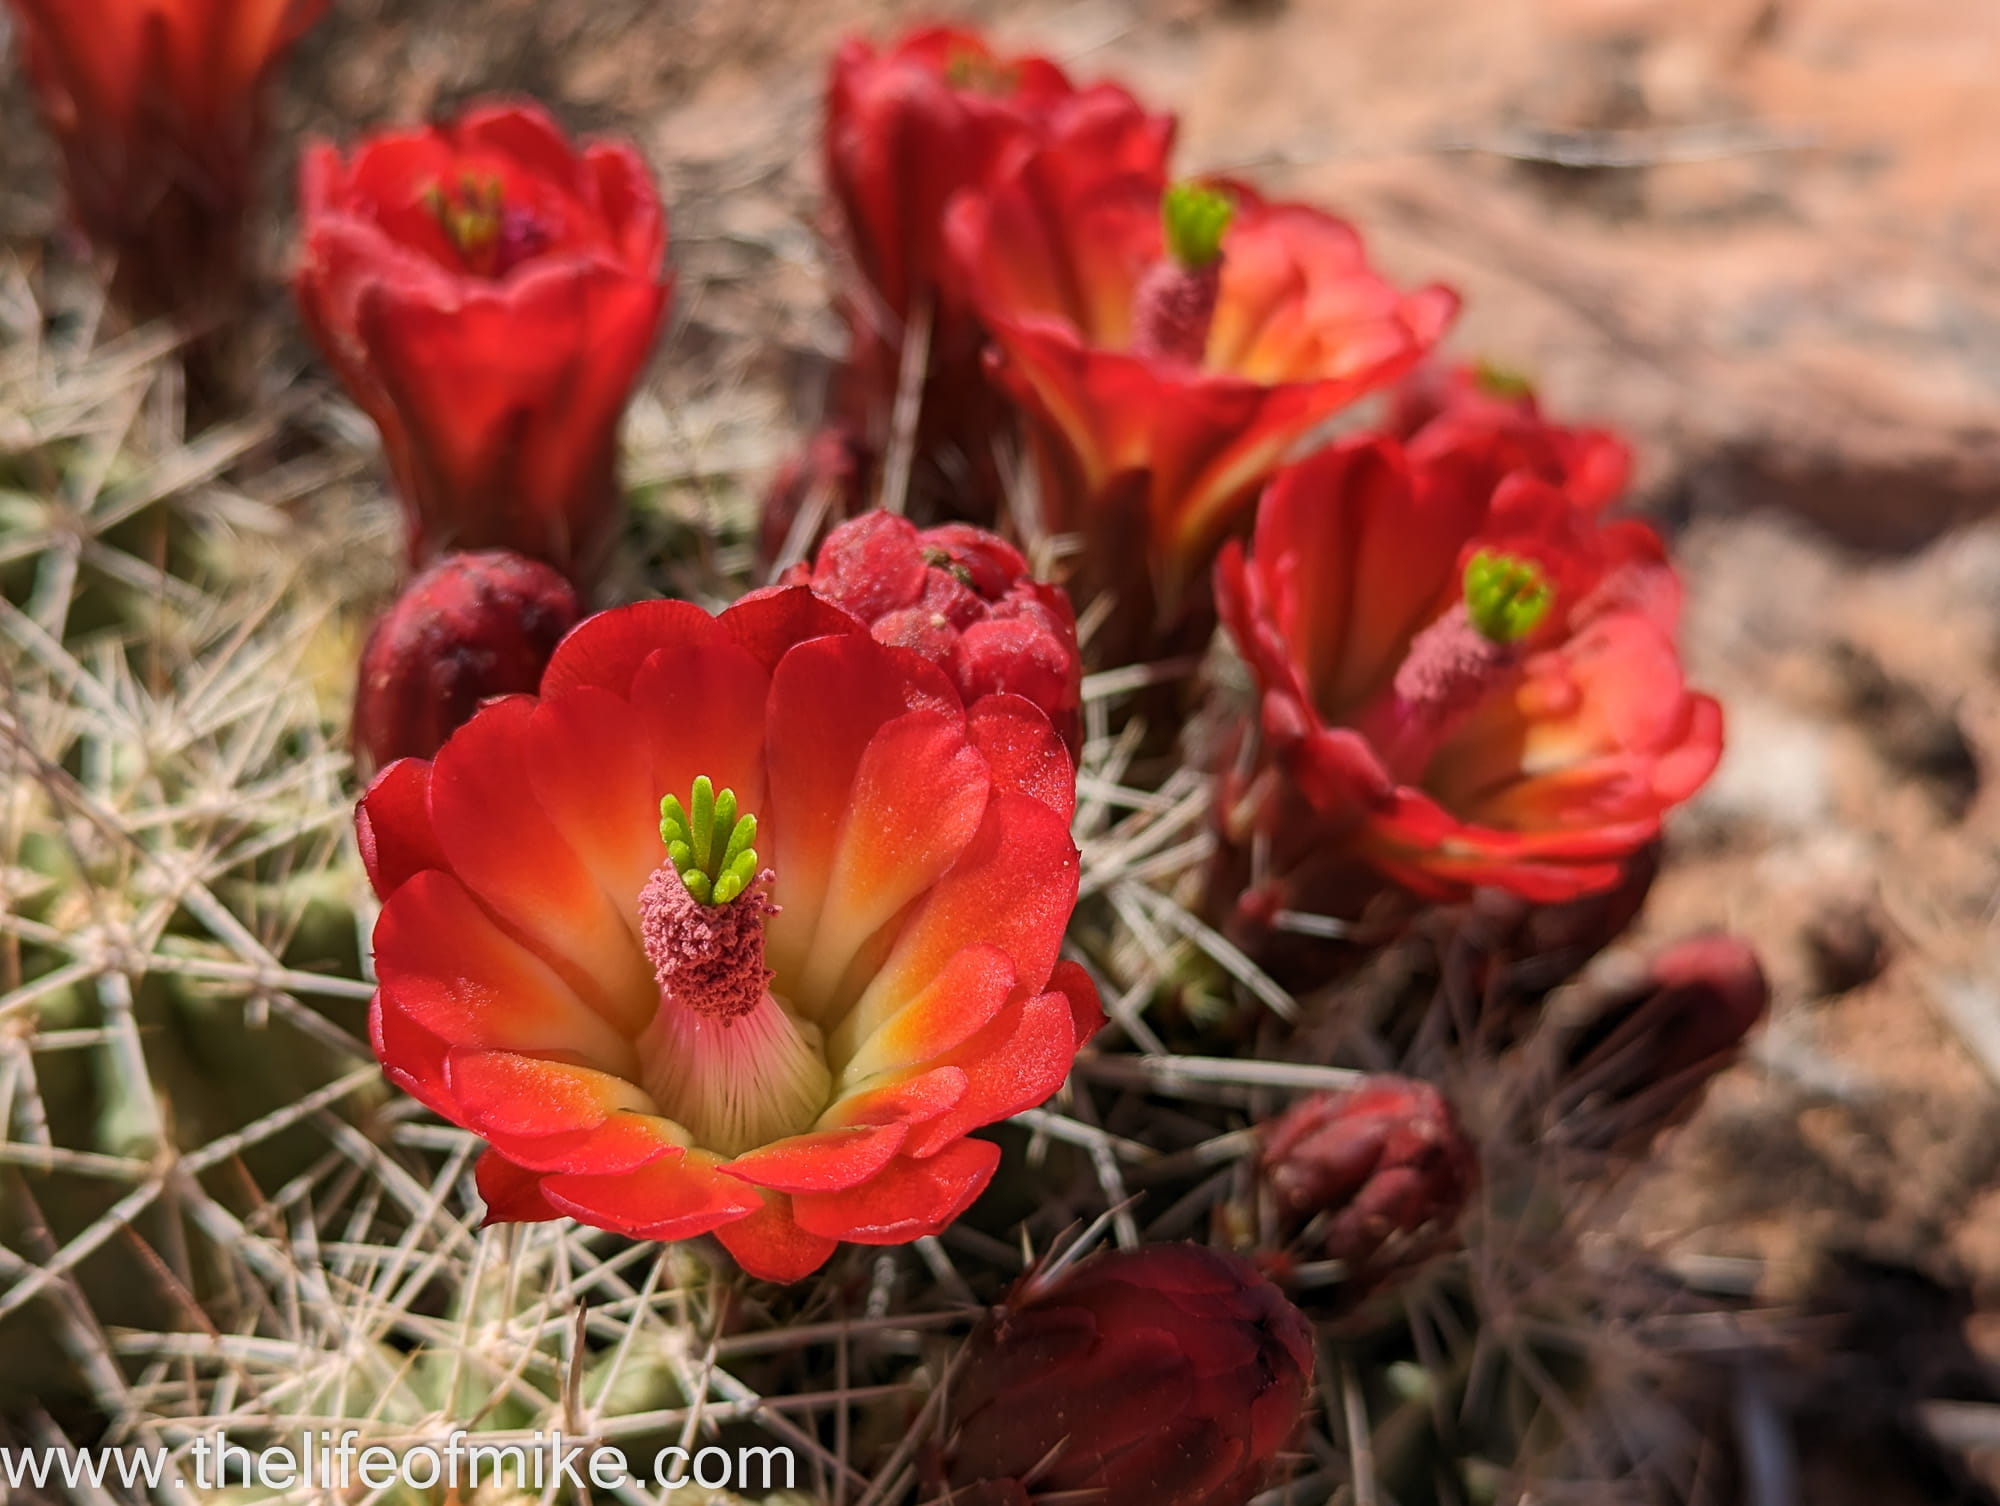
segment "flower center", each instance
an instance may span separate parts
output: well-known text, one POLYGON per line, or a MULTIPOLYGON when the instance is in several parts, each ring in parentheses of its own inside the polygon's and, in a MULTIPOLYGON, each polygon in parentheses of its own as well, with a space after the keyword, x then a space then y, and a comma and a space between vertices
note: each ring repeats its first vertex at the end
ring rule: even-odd
POLYGON ((1166 255, 1146 272, 1134 293, 1132 350, 1138 355, 1198 366, 1203 359, 1219 293, 1223 238, 1235 214, 1235 203, 1227 193, 1192 182, 1171 184, 1162 194, 1161 213, 1166 255))
POLYGON ((496 279, 546 249, 550 240, 548 229, 532 210, 505 202, 504 186, 498 176, 463 173, 454 186, 438 181, 425 190, 424 200, 469 272, 496 279))
POLYGON ((1362 725, 1392 774, 1402 782, 1416 782, 1436 752, 1520 662, 1519 645, 1543 622, 1553 604, 1554 590, 1542 568, 1531 560, 1481 549, 1467 564, 1463 578, 1463 600, 1415 636, 1385 699, 1363 714, 1362 725))
POLYGON ((772 873, 758 868, 756 817, 738 811, 735 793, 697 777, 686 802, 671 794, 661 801, 661 834, 668 856, 641 890, 638 902, 641 938, 661 993, 656 1015, 638 1042, 645 1087, 663 1115, 684 1125, 702 1147, 729 1157, 811 1127, 831 1096, 831 1080, 817 1026, 796 1017, 770 990, 772 974, 765 964, 764 919, 777 911, 767 898, 772 873))

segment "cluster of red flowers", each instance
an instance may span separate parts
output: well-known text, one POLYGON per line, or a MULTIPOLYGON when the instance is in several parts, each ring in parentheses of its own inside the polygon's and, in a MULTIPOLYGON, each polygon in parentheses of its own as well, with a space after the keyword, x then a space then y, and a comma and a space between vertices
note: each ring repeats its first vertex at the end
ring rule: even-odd
MULTIPOLYGON (((1651 527, 1613 514, 1631 467, 1615 436, 1551 421, 1519 378, 1430 359, 1457 309, 1448 289, 1401 290, 1372 268, 1353 229, 1319 209, 1170 168, 1175 124, 1114 83, 1079 85, 1046 58, 1002 56, 971 32, 931 27, 882 50, 851 42, 833 63, 823 147, 851 352, 835 379, 829 424, 774 486, 761 537, 791 567, 717 616, 681 602, 586 611, 621 528, 618 427, 670 305, 665 213, 639 154, 619 142, 572 143, 534 104, 481 103, 449 122, 306 151, 294 289, 307 329, 379 434, 419 574, 369 640, 354 720, 362 757, 382 768, 359 805, 360 847, 381 900, 372 1040, 393 1081, 488 1144, 477 1181, 495 1220, 575 1218, 640 1238, 715 1236, 753 1275, 798 1279, 845 1242, 894 1244, 941 1231, 986 1187, 1001 1151, 971 1133, 1049 1098, 1101 1018, 1095 987, 1060 951, 1080 886, 1070 825, 1084 740, 1082 671, 1202 651, 1220 620, 1254 690, 1217 769, 1210 918, 1273 967, 1278 937, 1350 937, 1427 904, 1498 892, 1537 908, 1640 891, 1663 815, 1706 780, 1722 746, 1718 706, 1685 686, 1675 642, 1678 582, 1651 527), (1379 422, 1303 455, 1329 419, 1374 394, 1379 422)), ((1026 1291, 983 1334, 934 1473, 968 1502, 1130 1489, 1173 1503, 1236 1503, 1258 1487, 1305 1400, 1313 1359, 1299 1316, 1247 1267, 1190 1249, 1094 1262, 1026 1291), (1129 1438, 1126 1394, 1159 1385, 1183 1403, 1129 1438), (1061 1358, 1068 1410, 1014 1409, 1061 1358), (1050 1435, 1043 1421, 1103 1414, 1103 1426, 1050 1435)), ((11 0, 82 226, 115 253, 135 312, 194 311, 236 270, 269 72, 325 0, 11 0)), ((1434 1089, 1388 1078, 1352 1094, 1308 1099, 1264 1130, 1261 1187, 1290 1245, 1345 1266, 1358 1293, 1448 1246, 1477 1179, 1470 1143, 1434 1089)), ((1604 1106, 1595 1139, 1628 1146, 1668 1122, 1763 1010, 1754 958, 1714 939, 1668 955, 1565 1045, 1563 1094, 1604 1106)))

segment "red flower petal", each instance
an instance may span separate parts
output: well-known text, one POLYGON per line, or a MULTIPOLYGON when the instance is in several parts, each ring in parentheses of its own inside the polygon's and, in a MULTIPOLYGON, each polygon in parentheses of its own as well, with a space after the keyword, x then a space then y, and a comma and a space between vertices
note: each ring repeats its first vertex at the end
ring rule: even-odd
POLYGON ((802 1193, 836 1191, 855 1186, 877 1173, 894 1157, 908 1134, 905 1125, 893 1123, 873 1126, 859 1126, 791 1136, 738 1157, 722 1166, 723 1172, 757 1186, 785 1193, 802 1193))
POLYGON ((574 849, 535 800, 526 752, 536 703, 522 696, 491 703, 452 736, 432 764, 430 809, 441 846, 464 885, 514 934, 570 983, 593 1008, 629 1034, 637 1035, 657 1007, 657 988, 635 933, 635 919, 614 908, 574 849))
POLYGON ((603 1176, 556 1174, 543 1179, 543 1194, 550 1205, 595 1226, 636 1238, 676 1241, 711 1231, 757 1212, 764 1204, 756 1190, 719 1173, 715 1156, 690 1150, 684 1158, 649 1166, 627 1174, 603 1176))
POLYGON ((625 1077, 637 1077, 638 1060, 629 1037, 590 1008, 542 960, 507 936, 451 874, 426 870, 398 889, 383 909, 374 932, 382 999, 398 1013, 456 1047, 564 1053, 625 1077))
POLYGON ((923 991, 955 959, 967 937, 980 937, 1011 955, 1020 986, 1039 990, 1050 976, 1079 886, 1078 856, 1066 824, 1041 802, 1004 790, 994 795, 979 831, 950 872, 929 893, 904 926, 893 949, 854 1008, 864 1021, 884 1019, 923 991))
POLYGON ((371 1045, 387 1078, 436 1113, 456 1123, 464 1116, 445 1085, 445 1063, 449 1044, 404 1015, 378 991, 370 1005, 369 1032, 371 1045))
POLYGON ((721 641, 726 632, 717 619, 688 601, 654 599, 588 617, 559 644, 544 674, 540 692, 545 698, 585 684, 629 698, 634 676, 652 653, 721 641))
POLYGON ((1011 789, 1042 802, 1067 825, 1074 816, 1076 773, 1070 753, 1040 707, 1016 695, 988 695, 972 703, 967 714, 968 734, 991 768, 996 788, 1011 789))
POLYGON ((382 769, 356 806, 356 834, 364 865, 378 898, 387 899, 406 880, 425 869, 444 869, 449 866, 432 829, 429 807, 430 763, 424 760, 401 759, 382 769))
POLYGON ((1014 1004, 944 1059, 965 1069, 970 1086, 967 1096, 949 1113, 919 1127, 911 1136, 905 1153, 918 1157, 936 1154, 957 1137, 1045 1102, 1062 1086, 1079 1045, 1071 995, 1058 989, 1014 1004))
POLYGON ((1000 1147, 984 1140, 959 1140, 927 1159, 898 1158, 870 1181, 849 1191, 794 1196, 795 1217, 801 1229, 829 1238, 868 1244, 897 1244, 940 1231, 968 1207, 987 1186, 1000 1158, 1000 1147))
POLYGON ((767 1194, 759 1208, 742 1218, 719 1226, 714 1233, 742 1269, 754 1278, 789 1283, 803 1278, 822 1266, 837 1247, 836 1241, 802 1230, 793 1217, 790 1198, 782 1194, 767 1194))
POLYGON ((889 649, 858 632, 806 641, 787 653, 773 672, 766 716, 768 812, 760 811, 759 851, 776 873, 773 896, 781 911, 767 926, 767 958, 783 985, 804 975, 838 855, 852 787, 867 748, 883 724, 919 707, 957 708, 956 698, 941 672, 916 656, 889 649))
POLYGON ((784 980, 801 1006, 838 1000, 838 986, 868 938, 938 881, 957 859, 981 823, 991 790, 986 762, 967 741, 963 717, 918 710, 884 724, 871 739, 855 772, 827 885, 827 896, 801 969, 784 980))
POLYGON ((483 1224, 548 1221, 564 1216, 544 1199, 540 1191, 541 1174, 515 1164, 490 1148, 482 1153, 475 1167, 475 1183, 487 1209, 483 1224))

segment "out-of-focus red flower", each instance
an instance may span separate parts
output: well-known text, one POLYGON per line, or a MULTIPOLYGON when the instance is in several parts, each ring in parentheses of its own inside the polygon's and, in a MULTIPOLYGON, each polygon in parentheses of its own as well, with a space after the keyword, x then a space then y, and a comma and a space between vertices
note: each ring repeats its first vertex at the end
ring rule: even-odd
POLYGON ((991 522, 1001 498, 994 446, 1012 432, 1008 405, 989 386, 979 365, 982 336, 963 292, 946 274, 942 235, 946 205, 956 193, 983 183, 1005 150, 1019 143, 1084 141, 1135 169, 1163 162, 1174 131, 1170 117, 1148 115, 1125 90, 1109 83, 1078 87, 1046 57, 1001 55, 974 31, 936 26, 916 29, 883 50, 853 38, 836 53, 829 80, 824 133, 825 173, 835 215, 834 238, 851 264, 841 290, 852 346, 836 395, 836 409, 879 453, 887 449, 909 336, 920 331, 924 361, 910 500, 917 512, 991 522))
POLYGON ((947 1408, 948 1432, 933 1469, 957 1506, 1032 1506, 1041 1502, 1143 1503, 1147 1506, 1240 1506, 1268 1483, 1276 1457, 1297 1428, 1310 1392, 1314 1356, 1309 1324, 1281 1293, 1238 1256, 1196 1245, 1168 1244, 1091 1256, 1044 1286, 1031 1276, 972 1338, 955 1371, 947 1408))
POLYGON ((1114 616, 1093 642, 1093 658, 1111 664, 1157 652, 1174 634, 1201 637, 1213 620, 1207 609, 1208 568, 1221 541, 1244 521, 1257 490, 1298 442, 1332 413, 1410 370, 1449 324, 1458 300, 1442 287, 1403 294, 1372 271, 1350 226, 1303 204, 1266 203, 1238 184, 1170 185, 1160 163, 1136 166, 1081 139, 1008 153, 987 189, 955 200, 946 220, 954 266, 998 348, 997 377, 1021 405, 1041 475, 1042 522, 1049 532, 1082 536, 1074 595, 1116 594, 1114 616))
POLYGON ((816 1269, 840 1242, 895 1244, 941 1230, 985 1188, 1000 1148, 968 1134, 1049 1097, 1101 1016, 1089 978, 1057 954, 1078 890, 1078 856, 1069 834, 1075 779, 1067 752, 1037 707, 1005 694, 965 704, 942 671, 914 653, 877 643, 852 616, 795 588, 741 603, 715 618, 686 602, 647 602, 590 617, 561 643, 535 695, 489 702, 428 761, 403 759, 378 775, 357 812, 362 852, 382 906, 370 1034, 390 1079, 489 1143, 477 1175, 493 1221, 574 1218, 633 1237, 673 1240, 713 1231, 750 1273, 789 1281, 816 1269))
POLYGON ((582 615, 573 587, 549 566, 498 550, 446 556, 416 577, 375 624, 363 649, 354 712, 354 742, 370 770, 404 757, 429 758, 488 697, 534 691, 557 644, 582 615))
MULTIPOLYGON (((1287 837, 1323 853, 1348 852, 1425 899, 1457 899, 1486 884, 1550 904, 1616 885, 1630 856, 1656 836, 1663 813, 1702 785, 1720 756, 1722 715, 1714 700, 1686 689, 1674 641, 1679 589, 1655 533, 1635 520, 1605 521, 1535 475, 1511 473, 1494 488, 1484 447, 1408 455, 1395 441, 1363 439, 1340 443, 1282 473, 1262 501, 1251 549, 1231 541, 1216 571, 1223 616, 1261 694, 1262 754, 1221 812, 1225 839, 1242 847, 1293 809, 1276 792, 1288 783, 1315 817, 1310 834, 1287 837)), ((1246 898, 1253 906, 1311 909, 1273 872, 1274 892, 1246 898)))
POLYGON ((921 531, 904 518, 873 511, 839 527, 828 537, 814 564, 793 567, 781 584, 806 586, 867 624, 877 641, 913 650, 945 670, 967 703, 994 692, 1018 695, 1040 707, 1074 755, 1081 743, 1081 670, 1073 612, 1062 589, 1034 580, 1020 551, 994 535, 969 525, 948 525, 921 531))
POLYGON ((1319 1256, 1344 1263, 1343 1293, 1355 1298, 1409 1272, 1450 1246, 1477 1181, 1477 1156, 1447 1102, 1433 1086, 1422 1081, 1378 1073, 1353 1091, 1316 1094, 1301 1100, 1265 1128, 1260 1173, 1286 1238, 1308 1244, 1319 1256))
POLYGON ((412 557, 420 563, 445 552, 497 546, 550 563, 587 591, 615 536, 622 513, 615 472, 618 424, 667 308, 672 279, 663 270, 665 217, 644 163, 629 145, 604 140, 573 148, 539 106, 508 103, 480 105, 444 126, 367 137, 348 159, 323 142, 307 150, 302 167, 303 246, 294 285, 308 327, 351 395, 375 423, 411 524, 412 557))
POLYGON ((293 42, 323 14, 329 0, 9 0, 21 27, 22 56, 44 118, 58 145, 73 214, 94 243, 117 256, 116 291, 139 318, 176 315, 195 323, 215 315, 241 282, 246 213, 255 194, 258 155, 265 135, 264 95, 271 76, 293 42))
POLYGON ((1615 433, 1599 427, 1558 425, 1545 418, 1532 385, 1520 375, 1486 364, 1447 366, 1432 363, 1422 367, 1395 389, 1386 431, 1403 440, 1414 460, 1436 453, 1482 458, 1496 485, 1503 476, 1517 472, 1532 475, 1562 490, 1576 506, 1593 511, 1609 506, 1624 494, 1632 472, 1631 448, 1615 433))
POLYGON ((1585 980, 1568 1029, 1558 1038, 1555 1088, 1547 1115, 1561 1141, 1593 1149, 1642 1154, 1658 1134, 1687 1117, 1699 1103, 1709 1081, 1733 1061, 1744 1038, 1762 1020, 1769 1003, 1769 987, 1755 951, 1739 937, 1710 932, 1683 940, 1656 954, 1636 977, 1585 980))

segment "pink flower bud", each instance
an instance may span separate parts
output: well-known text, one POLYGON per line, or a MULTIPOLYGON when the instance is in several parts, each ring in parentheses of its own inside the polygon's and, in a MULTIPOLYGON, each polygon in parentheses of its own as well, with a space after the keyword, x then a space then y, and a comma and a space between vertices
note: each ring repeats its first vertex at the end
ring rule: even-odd
POLYGON ((973 1337, 957 1366, 948 1403, 948 1432, 932 1468, 956 1506, 1034 1506, 1038 1503, 1143 1503, 1147 1506, 1241 1506, 1269 1482, 1276 1456, 1293 1434, 1309 1396, 1314 1354, 1308 1322, 1275 1288, 1238 1256, 1196 1245, 1166 1244, 1087 1258, 1042 1289, 1031 1276, 973 1337))
POLYGON ((1478 1178, 1475 1153, 1446 1100, 1427 1082, 1382 1073, 1353 1091, 1321 1093, 1301 1100, 1266 1128, 1260 1173, 1288 1238, 1306 1241, 1317 1256, 1345 1264, 1347 1293, 1355 1297, 1411 1270, 1449 1246, 1478 1178))
POLYGON ((996 536, 966 524, 919 530, 904 518, 873 511, 840 526, 826 540, 813 567, 795 566, 783 583, 803 586, 867 624, 877 641, 918 652, 945 670, 968 705, 981 696, 1002 693, 1018 695, 1041 708, 1074 756, 1081 743, 1081 670, 1073 612, 1062 589, 1033 579, 1020 552, 996 536))
POLYGON ((363 650, 353 723, 357 758, 376 768, 403 757, 429 757, 489 697, 534 690, 554 647, 583 614, 570 583, 549 566, 502 551, 448 555, 416 577, 376 623, 363 650))

